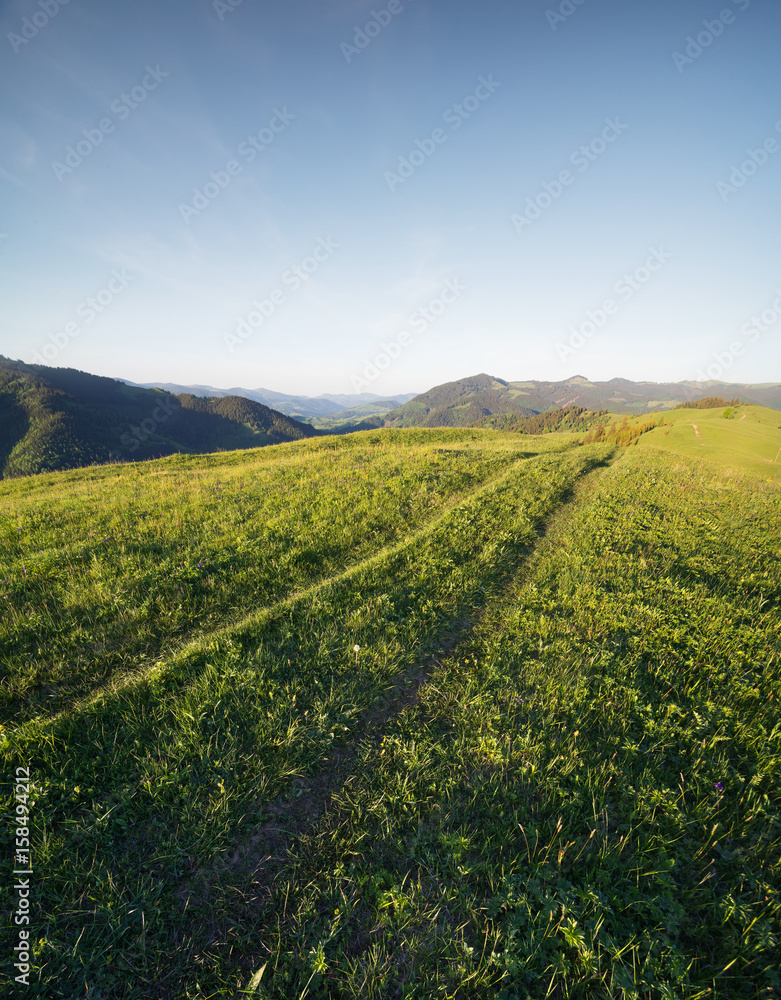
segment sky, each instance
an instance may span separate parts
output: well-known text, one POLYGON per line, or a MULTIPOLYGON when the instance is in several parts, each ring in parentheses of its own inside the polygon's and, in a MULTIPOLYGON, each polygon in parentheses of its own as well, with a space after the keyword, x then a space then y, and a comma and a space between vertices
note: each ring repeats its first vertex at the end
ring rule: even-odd
POLYGON ((287 393, 416 392, 481 371, 509 380, 543 379, 781 381, 781 102, 778 48, 781 8, 776 0, 676 0, 514 0, 136 0, 132 5, 80 0, 0 0, 0 87, 0 293, 3 305, 0 353, 11 358, 133 380, 264 388, 287 393))

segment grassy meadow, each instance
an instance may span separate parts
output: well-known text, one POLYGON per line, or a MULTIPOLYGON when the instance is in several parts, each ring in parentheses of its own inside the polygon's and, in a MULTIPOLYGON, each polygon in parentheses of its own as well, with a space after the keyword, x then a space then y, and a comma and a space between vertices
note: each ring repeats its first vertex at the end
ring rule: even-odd
MULTIPOLYGON (((209 997, 304 998, 681 998, 781 998, 781 708, 781 491, 781 413, 743 406, 726 418, 721 411, 673 411, 627 449, 559 433, 535 437, 482 430, 392 430, 308 440, 272 448, 80 470, 0 483, 0 587, 4 609, 0 647, 0 747, 7 777, 0 842, 9 861, 15 852, 13 774, 20 765, 31 772, 33 975, 18 994, 46 998, 201 1000, 209 997)), ((14 988, 10 956, 17 928, 5 922, 3 979, 14 988)), ((4 914, 15 908, 10 875, 2 888, 4 914)))

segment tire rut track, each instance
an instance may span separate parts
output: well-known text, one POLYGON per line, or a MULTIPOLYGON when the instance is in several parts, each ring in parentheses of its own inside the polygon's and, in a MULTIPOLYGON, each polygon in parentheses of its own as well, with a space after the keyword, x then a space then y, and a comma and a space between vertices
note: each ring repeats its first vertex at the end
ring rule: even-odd
MULTIPOLYGON (((440 646, 417 665, 396 676, 386 693, 362 713, 355 729, 334 747, 315 776, 294 779, 287 791, 262 807, 273 817, 248 838, 237 844, 222 862, 182 880, 175 890, 185 911, 192 905, 208 915, 214 908, 215 893, 231 888, 244 899, 245 920, 258 921, 271 900, 275 886, 297 847, 329 814, 332 800, 358 772, 359 761, 370 759, 393 723, 419 700, 419 692, 435 670, 469 637, 492 605, 506 592, 515 589, 534 561, 541 543, 554 525, 563 519, 577 500, 595 488, 600 476, 615 460, 615 453, 608 459, 583 470, 558 504, 536 527, 536 539, 513 563, 500 590, 489 598, 474 614, 452 623, 440 646)), ((198 947, 202 950, 228 939, 229 928, 222 921, 207 917, 198 947)), ((165 996, 165 983, 156 984, 165 996)))

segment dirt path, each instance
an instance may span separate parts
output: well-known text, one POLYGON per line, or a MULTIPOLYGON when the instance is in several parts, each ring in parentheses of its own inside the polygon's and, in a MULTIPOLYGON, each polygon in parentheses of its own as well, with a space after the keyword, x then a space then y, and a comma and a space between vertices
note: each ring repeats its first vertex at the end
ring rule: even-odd
MULTIPOLYGON (((232 894, 235 918, 240 908, 242 922, 258 919, 271 900, 274 889, 304 837, 312 833, 330 812, 339 808, 334 802, 340 792, 360 775, 360 769, 380 747, 383 737, 405 709, 417 703, 420 690, 437 666, 462 642, 468 638, 488 608, 480 606, 469 616, 453 622, 442 637, 438 648, 421 659, 417 665, 396 677, 382 698, 364 713, 357 726, 345 741, 335 744, 319 772, 311 777, 294 779, 286 792, 264 806, 270 818, 250 835, 233 844, 209 870, 191 871, 183 877, 176 889, 184 912, 193 904, 209 915, 220 909, 215 903, 221 897, 232 894)), ((585 472, 573 486, 571 493, 537 528, 537 539, 508 576, 507 587, 517 587, 518 575, 526 573, 553 526, 568 516, 575 500, 595 487, 606 466, 600 465, 585 472)), ((210 916, 203 921, 201 949, 225 939, 228 931, 223 917, 210 916)), ((164 982, 157 984, 161 996, 169 996, 164 982)))
POLYGON ((698 439, 702 439, 700 433, 698 429, 698 425, 694 424, 691 425, 694 429, 695 434, 698 439))

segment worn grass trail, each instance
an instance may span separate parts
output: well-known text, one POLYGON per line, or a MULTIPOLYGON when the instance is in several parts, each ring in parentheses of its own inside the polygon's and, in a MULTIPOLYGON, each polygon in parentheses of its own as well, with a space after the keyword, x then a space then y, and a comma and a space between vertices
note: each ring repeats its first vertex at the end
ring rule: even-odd
POLYGON ((446 431, 428 437, 406 431, 376 441, 370 436, 310 441, 270 450, 183 459, 177 456, 117 470, 107 467, 0 483, 0 595, 6 608, 0 627, 0 722, 55 714, 96 689, 171 653, 193 639, 232 625, 251 610, 268 606, 360 562, 415 532, 519 458, 517 444, 474 433, 463 438, 446 431))
MULTIPOLYGON (((400 527, 383 511, 384 542, 347 555, 325 578, 313 573, 260 603, 236 593, 228 617, 159 654, 147 669, 113 669, 55 712, 40 706, 2 732, 5 770, 30 763, 34 780, 34 995, 44 998, 203 1000, 208 997, 325 998, 704 1000, 771 1000, 781 995, 776 956, 781 933, 781 708, 781 559, 781 496, 773 482, 643 446, 617 454, 598 445, 555 452, 556 438, 519 456, 510 437, 402 432, 390 439, 398 466, 406 447, 422 484, 402 490, 416 516, 400 527), (443 475, 454 491, 430 503, 427 493, 443 475)), ((347 524, 349 497, 329 507, 323 480, 321 518, 347 524)), ((337 446, 360 455, 362 434, 337 446)), ((11 855, 8 823, 0 831, 0 849, 11 855)), ((13 908, 7 885, 0 890, 4 910, 13 908)))
POLYGON ((6 763, 29 762, 36 779, 36 866, 47 875, 36 889, 38 991, 40 996, 71 997, 87 987, 106 996, 147 997, 150 989, 170 997, 200 996, 200 972, 224 982, 236 965, 231 953, 257 947, 231 915, 253 858, 240 848, 278 821, 283 797, 297 794, 296 780, 316 777, 339 745, 346 747, 365 723, 363 715, 483 608, 537 539, 537 532, 586 471, 604 458, 605 450, 585 449, 571 453, 510 461, 504 474, 462 497, 415 536, 369 557, 356 567, 181 650, 149 672, 85 700, 54 717, 45 714, 6 730, 3 746, 6 763), (195 908, 199 898, 210 901, 207 915, 195 908))
MULTIPOLYGON (((256 941, 256 956, 239 981, 261 997, 450 997, 769 998, 781 996, 777 957, 781 930, 781 801, 778 791, 781 750, 779 658, 781 654, 781 574, 776 549, 781 530, 781 502, 777 489, 746 475, 726 481, 718 469, 631 451, 554 521, 510 593, 500 594, 379 740, 364 739, 351 777, 332 799, 327 815, 296 842, 269 899, 257 888, 233 903, 238 933, 256 941)), ((216 989, 225 958, 200 983, 216 989)))

